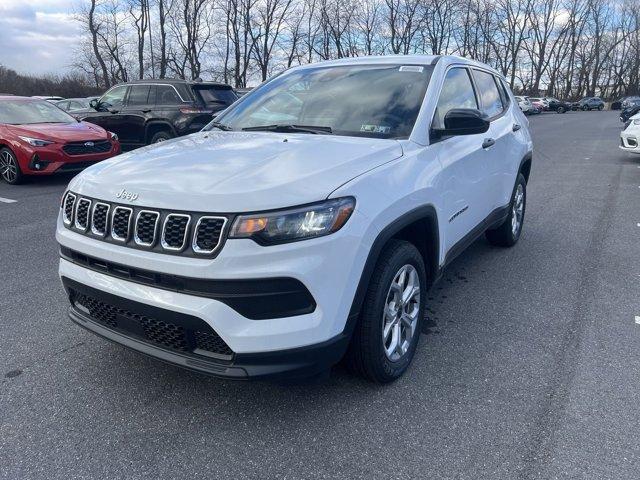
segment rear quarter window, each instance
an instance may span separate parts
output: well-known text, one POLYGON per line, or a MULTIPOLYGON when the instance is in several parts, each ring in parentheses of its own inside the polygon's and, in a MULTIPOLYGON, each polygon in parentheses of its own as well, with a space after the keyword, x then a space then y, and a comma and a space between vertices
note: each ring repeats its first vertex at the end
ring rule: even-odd
POLYGON ((156 85, 156 105, 178 105, 183 103, 181 99, 174 88, 170 85, 156 85))

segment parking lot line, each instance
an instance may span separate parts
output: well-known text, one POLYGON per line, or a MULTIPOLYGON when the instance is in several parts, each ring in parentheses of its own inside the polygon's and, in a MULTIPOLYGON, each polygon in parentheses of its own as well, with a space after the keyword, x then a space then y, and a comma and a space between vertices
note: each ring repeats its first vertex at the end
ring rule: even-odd
POLYGON ((7 203, 16 203, 17 201, 15 200, 2 197, 0 197, 0 202, 7 203))
POLYGON ((635 323, 640 325, 640 316, 635 316, 635 323))

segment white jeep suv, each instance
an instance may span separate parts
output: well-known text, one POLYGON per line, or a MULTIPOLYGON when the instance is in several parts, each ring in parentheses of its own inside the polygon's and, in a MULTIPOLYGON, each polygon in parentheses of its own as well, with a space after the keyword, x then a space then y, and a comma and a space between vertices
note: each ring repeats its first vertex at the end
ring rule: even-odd
POLYGON ((106 338, 152 356, 197 371, 230 378, 302 377, 322 374, 344 357, 348 366, 375 382, 389 382, 401 376, 411 362, 421 333, 428 288, 436 282, 449 262, 482 233, 495 245, 512 246, 518 241, 523 225, 532 146, 526 120, 502 76, 484 64, 449 56, 389 56, 338 60, 293 68, 270 80, 238 101, 199 133, 128 153, 92 166, 73 179, 63 197, 57 227, 61 256, 59 272, 71 303, 70 316, 78 324, 106 338))

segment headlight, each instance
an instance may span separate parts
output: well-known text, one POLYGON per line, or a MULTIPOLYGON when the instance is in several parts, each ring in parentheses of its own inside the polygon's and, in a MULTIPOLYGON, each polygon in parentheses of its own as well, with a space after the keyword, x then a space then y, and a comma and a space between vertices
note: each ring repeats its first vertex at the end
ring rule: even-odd
POLYGON ((640 119, 634 119, 633 122, 634 125, 640 125, 640 119))
POLYGON ((112 141, 118 141, 119 139, 118 135, 116 133, 112 132, 109 131, 108 133, 112 141))
POLYGON ((37 147, 41 147, 49 145, 55 142, 40 139, 23 136, 19 136, 20 139, 32 146, 37 147))
POLYGON ((355 207, 355 199, 351 197, 345 197, 326 201, 301 207, 252 215, 242 215, 237 217, 231 229, 230 238, 250 238, 262 245, 270 245, 290 242, 323 236, 336 232, 347 222, 355 207))

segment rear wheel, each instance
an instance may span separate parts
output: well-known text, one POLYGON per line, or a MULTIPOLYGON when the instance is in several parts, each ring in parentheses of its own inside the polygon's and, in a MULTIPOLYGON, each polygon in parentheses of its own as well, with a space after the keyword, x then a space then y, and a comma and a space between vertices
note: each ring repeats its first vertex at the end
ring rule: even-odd
POLYGON ((561 106, 559 106, 556 111, 558 112, 556 113, 562 114, 566 112, 566 111, 565 107, 561 106))
POLYGON ((425 305, 427 274, 422 256, 414 245, 406 241, 392 240, 384 249, 372 274, 360 317, 352 338, 346 358, 346 364, 350 370, 372 381, 379 383, 387 383, 397 379, 406 371, 414 355, 420 335, 425 305))
POLYGON ((17 158, 11 150, 7 148, 2 148, 0 151, 0 177, 6 182, 13 185, 16 185, 22 182, 24 176, 21 171, 17 158))
POLYGON ((602 104, 598 106, 598 110, 601 111, 605 108, 604 107, 602 104))
POLYGON ((512 195, 508 215, 504 222, 495 229, 489 230, 485 234, 489 242, 494 245, 499 246, 510 247, 516 244, 521 234, 523 224, 526 205, 526 180, 522 174, 518 174, 512 195))

